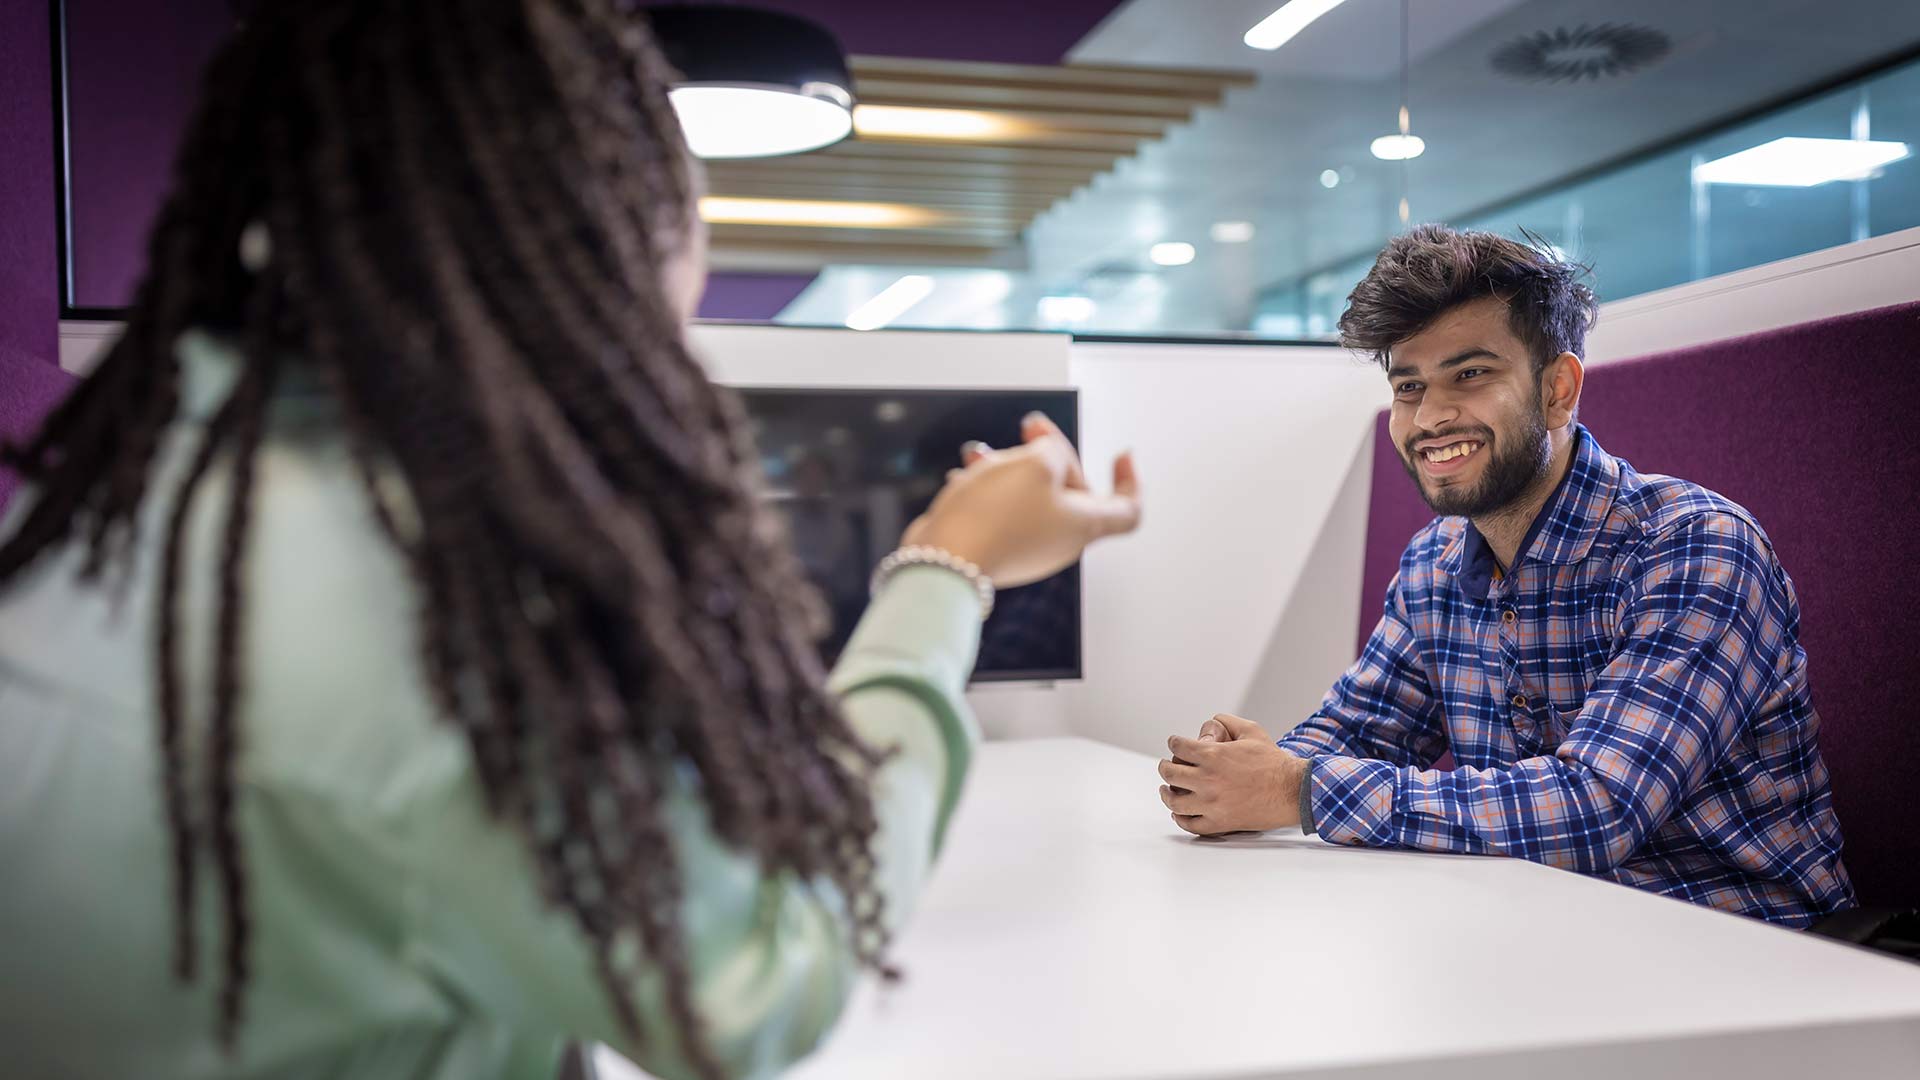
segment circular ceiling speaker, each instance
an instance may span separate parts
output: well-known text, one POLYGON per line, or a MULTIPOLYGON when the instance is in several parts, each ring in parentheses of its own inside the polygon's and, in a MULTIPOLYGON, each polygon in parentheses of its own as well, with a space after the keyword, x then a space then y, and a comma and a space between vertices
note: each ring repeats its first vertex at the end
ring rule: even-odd
POLYGON ((653 6, 643 9, 668 61, 680 74, 669 95, 694 155, 709 159, 764 157, 800 153, 838 143, 852 133, 853 84, 843 49, 831 32, 816 22, 784 13, 727 4, 653 6))
POLYGON ((1524 35, 1499 47, 1490 57, 1491 68, 1505 76, 1529 82, 1571 82, 1630 74, 1664 58, 1673 48, 1669 36, 1651 28, 1622 24, 1604 24, 1542 31, 1524 35))

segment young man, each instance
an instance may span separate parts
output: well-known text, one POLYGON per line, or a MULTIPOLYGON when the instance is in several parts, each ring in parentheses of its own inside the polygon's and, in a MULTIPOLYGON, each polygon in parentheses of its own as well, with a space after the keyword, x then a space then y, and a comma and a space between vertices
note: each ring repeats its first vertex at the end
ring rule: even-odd
POLYGON ((1335 843, 1516 856, 1796 927, 1854 903, 1808 689, 1795 589, 1748 511, 1713 492, 1676 478, 1641 473, 1606 452, 1575 419, 1584 375, 1580 356, 1596 305, 1577 268, 1495 235, 1422 226, 1389 243, 1339 322, 1344 345, 1372 353, 1392 385, 1391 435, 1409 475, 1439 517, 1411 539, 1362 656, 1332 688, 1316 713, 1276 742, 1252 721, 1219 715, 1194 739, 1172 737, 1160 795, 1180 827, 1197 835, 1298 825, 1335 843), (1431 767, 1450 748, 1456 769, 1431 767))

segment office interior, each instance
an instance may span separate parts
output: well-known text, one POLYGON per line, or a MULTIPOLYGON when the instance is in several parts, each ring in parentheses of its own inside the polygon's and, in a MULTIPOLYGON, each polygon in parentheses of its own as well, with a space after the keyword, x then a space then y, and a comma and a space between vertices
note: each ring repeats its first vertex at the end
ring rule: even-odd
MULTIPOLYGON (((1920 350, 1920 6, 1906 0, 1051 0, 754 0, 677 6, 687 53, 731 74, 682 86, 806 98, 806 110, 763 122, 743 100, 675 97, 703 174, 711 272, 688 340, 711 376, 745 402, 767 495, 829 607, 836 650, 861 616, 874 567, 939 490, 964 439, 1010 447, 1035 408, 1060 420, 1098 486, 1121 451, 1136 458, 1149 508, 1137 535, 1094 547, 1061 579, 1004 593, 965 699, 984 737, 935 876, 895 948, 902 981, 859 980, 820 1045, 780 1074, 806 1078, 1920 1076, 1920 941, 1842 942, 1517 859, 1339 847, 1295 829, 1198 841, 1173 827, 1154 791, 1168 741, 1222 712, 1256 719, 1276 736, 1313 714, 1373 633, 1408 539, 1430 522, 1389 431, 1393 393, 1379 366, 1339 344, 1339 317, 1384 244, 1425 222, 1492 232, 1586 267, 1600 313, 1585 343, 1583 424, 1635 468, 1702 483, 1751 511, 1796 585, 1820 738, 1860 906, 1895 916, 1919 907, 1920 599, 1910 572, 1920 521, 1920 443, 1912 435, 1908 367, 1920 350), (784 86, 816 40, 733 32, 769 15, 823 30, 847 76, 845 87, 784 86)), ((200 68, 240 16, 230 0, 10 0, 0 12, 0 436, 25 440, 119 337, 200 68)), ((608 1046, 572 1047, 562 1074, 622 1080, 647 1074, 608 1046)))

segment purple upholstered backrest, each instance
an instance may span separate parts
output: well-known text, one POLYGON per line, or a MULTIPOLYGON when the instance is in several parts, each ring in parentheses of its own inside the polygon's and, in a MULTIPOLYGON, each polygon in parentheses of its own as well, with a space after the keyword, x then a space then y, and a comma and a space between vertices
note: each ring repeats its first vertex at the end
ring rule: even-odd
MULTIPOLYGON (((57 366, 34 357, 0 351, 0 441, 24 442, 37 432, 44 417, 68 392, 76 380, 57 366)), ((17 478, 4 468, 0 468, 0 509, 4 509, 17 484, 17 478)))
MULTIPOLYGON (((1844 857, 1864 905, 1920 905, 1920 429, 1911 406, 1920 350, 1920 303, 1896 306, 1592 368, 1588 373, 1580 416, 1603 446, 1644 472, 1675 475, 1711 488, 1748 508, 1769 535, 1798 592, 1814 701, 1822 722, 1820 739, 1845 840, 1844 857)), ((1372 629, 1406 540, 1430 519, 1391 446, 1384 412, 1378 419, 1362 597, 1361 642, 1372 629)))

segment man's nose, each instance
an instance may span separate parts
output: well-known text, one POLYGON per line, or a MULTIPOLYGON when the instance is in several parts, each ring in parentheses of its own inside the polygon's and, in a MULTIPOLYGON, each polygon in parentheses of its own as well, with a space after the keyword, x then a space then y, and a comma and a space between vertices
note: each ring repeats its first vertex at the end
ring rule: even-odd
POLYGON ((1421 432, 1437 432, 1458 419, 1459 413, 1458 407, 1442 392, 1436 392, 1430 388, 1422 396, 1413 419, 1416 429, 1421 432))

